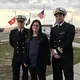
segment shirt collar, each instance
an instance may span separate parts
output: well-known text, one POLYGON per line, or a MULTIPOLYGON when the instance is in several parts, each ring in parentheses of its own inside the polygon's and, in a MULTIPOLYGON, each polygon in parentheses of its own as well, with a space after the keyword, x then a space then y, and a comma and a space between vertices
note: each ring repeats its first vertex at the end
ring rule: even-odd
POLYGON ((19 29, 18 27, 18 31, 22 30, 21 31, 22 33, 24 28, 20 29, 19 29))
POLYGON ((61 27, 63 25, 64 21, 61 23, 60 24, 55 22, 54 26, 60 25, 61 27))

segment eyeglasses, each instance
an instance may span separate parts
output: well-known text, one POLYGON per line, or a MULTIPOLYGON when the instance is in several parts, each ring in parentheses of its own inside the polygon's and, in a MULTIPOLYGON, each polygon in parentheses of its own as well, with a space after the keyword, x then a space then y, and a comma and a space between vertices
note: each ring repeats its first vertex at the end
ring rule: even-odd
POLYGON ((40 25, 34 25, 32 26, 37 26, 38 27, 40 25))

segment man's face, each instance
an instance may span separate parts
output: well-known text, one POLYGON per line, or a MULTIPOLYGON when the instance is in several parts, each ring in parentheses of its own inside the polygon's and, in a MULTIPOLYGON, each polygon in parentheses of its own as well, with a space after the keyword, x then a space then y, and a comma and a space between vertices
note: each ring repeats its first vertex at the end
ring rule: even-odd
POLYGON ((23 28, 24 28, 25 21, 17 21, 18 28, 22 29, 23 28))
POLYGON ((65 16, 62 14, 56 14, 55 16, 57 24, 58 23, 60 23, 64 21, 65 16))

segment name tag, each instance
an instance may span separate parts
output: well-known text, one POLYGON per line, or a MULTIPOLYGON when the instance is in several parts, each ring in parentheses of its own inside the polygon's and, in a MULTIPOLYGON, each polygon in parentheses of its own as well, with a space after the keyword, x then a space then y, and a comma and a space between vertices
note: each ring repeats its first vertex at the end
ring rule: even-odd
POLYGON ((65 34, 65 32, 61 32, 60 34, 65 34))

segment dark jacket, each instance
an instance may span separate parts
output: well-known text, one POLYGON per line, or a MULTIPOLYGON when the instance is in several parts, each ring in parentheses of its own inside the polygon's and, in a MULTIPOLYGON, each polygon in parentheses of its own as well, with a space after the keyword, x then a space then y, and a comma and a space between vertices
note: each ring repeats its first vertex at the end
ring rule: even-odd
POLYGON ((75 35, 75 27, 72 25, 68 23, 64 22, 62 26, 61 25, 59 29, 58 26, 53 27, 51 30, 50 39, 50 47, 54 49, 57 49, 57 47, 61 47, 63 50, 65 52, 69 50, 69 51, 73 51, 72 43, 75 35))
POLYGON ((61 58, 64 63, 65 64, 67 65, 67 63, 73 64, 73 47, 72 47, 72 43, 75 35, 75 28, 74 25, 64 22, 62 26, 59 27, 58 26, 56 26, 51 29, 51 34, 50 34, 50 46, 51 48, 56 49, 59 55, 61 55, 63 57, 61 58), (63 53, 60 53, 57 48, 60 47, 63 50, 63 53), (67 63, 66 62, 67 62, 67 63))
POLYGON ((13 61, 21 63, 19 62, 22 62, 25 52, 24 54, 25 42, 25 41, 27 37, 28 33, 28 29, 24 28, 21 34, 18 30, 18 29, 11 30, 9 40, 10 45, 14 48, 13 61))
MULTIPOLYGON (((39 66, 50 65, 50 51, 48 39, 46 35, 42 33, 39 35, 39 40, 40 40, 38 52, 37 61, 37 65, 39 66)), ((26 46, 25 50, 26 48, 25 53, 28 55, 25 56, 24 63, 26 63, 28 66, 30 61, 29 60, 29 45, 30 39, 26 44, 25 48, 26 46)))

